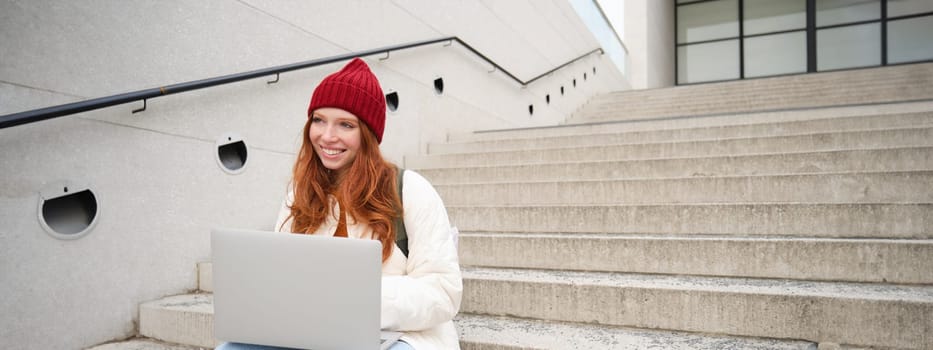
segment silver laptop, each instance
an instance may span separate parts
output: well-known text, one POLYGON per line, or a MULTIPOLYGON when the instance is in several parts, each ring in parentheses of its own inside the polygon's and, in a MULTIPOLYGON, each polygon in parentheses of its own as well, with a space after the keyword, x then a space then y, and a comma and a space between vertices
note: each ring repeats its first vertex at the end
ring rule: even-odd
POLYGON ((254 231, 214 229, 211 237, 214 292, 214 336, 221 341, 318 350, 337 349, 386 349, 398 340, 401 333, 380 331, 381 291, 381 245, 378 241, 254 231))

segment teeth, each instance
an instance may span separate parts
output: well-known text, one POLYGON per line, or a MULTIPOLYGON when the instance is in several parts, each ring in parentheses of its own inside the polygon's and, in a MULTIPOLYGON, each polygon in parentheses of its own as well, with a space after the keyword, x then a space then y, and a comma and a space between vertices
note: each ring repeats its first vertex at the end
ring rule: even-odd
POLYGON ((337 150, 331 149, 322 148, 323 152, 329 155, 336 155, 342 152, 341 150, 337 150))

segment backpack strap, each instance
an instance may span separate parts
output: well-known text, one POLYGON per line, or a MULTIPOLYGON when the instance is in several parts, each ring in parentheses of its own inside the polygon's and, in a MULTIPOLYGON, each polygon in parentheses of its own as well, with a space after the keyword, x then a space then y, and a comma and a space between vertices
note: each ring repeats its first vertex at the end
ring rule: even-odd
MULTIPOLYGON (((406 258, 408 257, 408 239, 403 216, 401 217, 395 217, 394 224, 396 234, 395 243, 403 253, 406 258)), ((400 201, 403 205, 402 191, 403 193, 403 178, 405 169, 397 167, 398 174, 397 175, 397 187, 400 201)))

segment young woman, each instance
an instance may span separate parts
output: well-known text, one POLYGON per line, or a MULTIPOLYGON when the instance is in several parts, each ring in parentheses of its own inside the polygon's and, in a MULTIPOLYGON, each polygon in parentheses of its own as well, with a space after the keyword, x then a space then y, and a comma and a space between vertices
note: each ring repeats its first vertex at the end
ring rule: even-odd
MULTIPOLYGON (((390 349, 459 349, 458 336, 452 321, 459 309, 462 292, 462 280, 448 216, 441 199, 431 184, 417 173, 406 169, 403 178, 402 194, 398 191, 396 166, 383 159, 379 149, 385 123, 385 99, 378 81, 363 60, 356 58, 339 71, 325 78, 313 92, 304 129, 303 140, 293 172, 293 179, 289 196, 280 212, 276 227, 279 231, 381 241, 383 268, 381 314, 381 325, 384 330, 404 332, 401 341, 390 349), (396 232, 394 220, 402 216, 408 238, 408 256, 395 244, 396 232)), ((234 344, 224 344, 225 349, 235 349, 234 344)))

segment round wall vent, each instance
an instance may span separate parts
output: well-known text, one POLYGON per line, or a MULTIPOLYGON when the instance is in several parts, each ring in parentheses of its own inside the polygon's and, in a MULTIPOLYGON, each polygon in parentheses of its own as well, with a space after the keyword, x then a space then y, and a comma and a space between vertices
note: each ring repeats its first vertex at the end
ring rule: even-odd
POLYGON ((248 150, 246 144, 240 136, 232 133, 228 133, 221 137, 216 141, 217 153, 217 161, 222 170, 230 174, 238 174, 244 171, 248 160, 248 150))
POLYGON ((90 189, 82 186, 77 186, 69 182, 64 181, 49 185, 40 191, 38 203, 38 217, 40 225, 48 234, 57 239, 68 240, 77 239, 86 235, 93 229, 99 216, 99 210, 98 199, 90 189))

